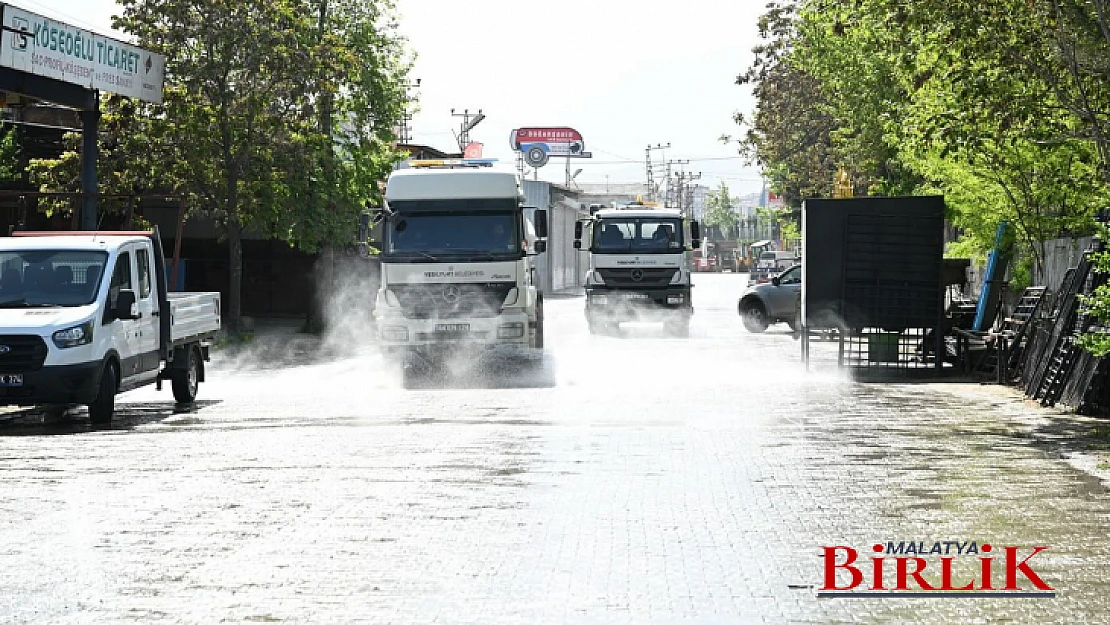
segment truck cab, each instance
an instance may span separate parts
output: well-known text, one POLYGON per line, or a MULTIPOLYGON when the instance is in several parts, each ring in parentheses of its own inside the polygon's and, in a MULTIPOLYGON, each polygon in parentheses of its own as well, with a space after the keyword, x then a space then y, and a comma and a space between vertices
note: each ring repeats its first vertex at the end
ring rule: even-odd
POLYGON ((87 404, 92 421, 106 424, 113 419, 115 394, 170 379, 175 397, 181 403, 193 402, 204 375, 204 363, 208 358, 208 342, 220 328, 219 293, 168 293, 165 262, 158 234, 149 232, 18 232, 12 237, 0 238, 0 405, 44 405, 53 411, 77 404, 87 404))
POLYGON ((536 209, 528 216, 519 178, 514 170, 497 168, 491 160, 459 159, 444 161, 413 161, 390 175, 385 188, 385 206, 376 212, 375 219, 383 223, 382 272, 374 313, 379 342, 387 354, 404 356, 406 373, 415 365, 437 365, 452 351, 499 347, 539 350, 544 346, 543 294, 537 287, 532 257, 546 250, 546 210, 536 209))
POLYGON ((592 334, 619 327, 624 321, 662 321, 670 334, 688 336, 690 320, 693 314, 690 252, 701 247, 700 227, 697 221, 686 218, 677 210, 647 206, 639 202, 594 212, 590 219, 576 223, 574 247, 582 249, 584 240, 590 254, 589 267, 585 280, 587 321, 592 334))

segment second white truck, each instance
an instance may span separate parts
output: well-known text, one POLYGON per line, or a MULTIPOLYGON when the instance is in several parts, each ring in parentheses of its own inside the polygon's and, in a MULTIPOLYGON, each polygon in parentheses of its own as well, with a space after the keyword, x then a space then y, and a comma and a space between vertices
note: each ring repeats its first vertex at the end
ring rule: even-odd
POLYGON ((157 232, 16 232, 14 237, 0 237, 0 405, 45 405, 49 411, 61 411, 73 405, 87 405, 93 423, 110 423, 114 415, 116 394, 146 385, 170 381, 177 402, 192 403, 205 376, 204 362, 209 359, 209 342, 221 328, 219 293, 170 293, 167 289, 165 260, 157 232))
POLYGON ((700 227, 697 221, 685 218, 678 210, 648 206, 638 203, 594 211, 591 219, 576 224, 574 247, 581 249, 583 237, 591 254, 585 282, 587 322, 591 333, 601 333, 619 328, 620 323, 628 321, 661 321, 670 335, 687 337, 693 311, 690 251, 700 248, 700 227))

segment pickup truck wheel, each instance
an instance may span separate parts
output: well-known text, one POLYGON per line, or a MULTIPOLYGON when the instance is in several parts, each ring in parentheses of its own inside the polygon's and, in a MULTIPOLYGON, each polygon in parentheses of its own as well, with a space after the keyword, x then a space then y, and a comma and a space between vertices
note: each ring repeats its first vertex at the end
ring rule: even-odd
POLYGON ((187 351, 187 358, 186 369, 173 369, 172 380, 172 389, 175 400, 179 403, 191 403, 196 399, 199 383, 199 361, 196 349, 190 348, 187 351))
POLYGON ((97 397, 88 407, 91 421, 95 424, 110 424, 114 413, 114 401, 118 384, 115 364, 109 363, 104 369, 101 379, 97 397))
POLYGON ((742 319, 745 327, 749 332, 756 333, 762 333, 769 327, 769 320, 766 312, 762 304, 758 302, 753 302, 742 305, 741 310, 742 319))

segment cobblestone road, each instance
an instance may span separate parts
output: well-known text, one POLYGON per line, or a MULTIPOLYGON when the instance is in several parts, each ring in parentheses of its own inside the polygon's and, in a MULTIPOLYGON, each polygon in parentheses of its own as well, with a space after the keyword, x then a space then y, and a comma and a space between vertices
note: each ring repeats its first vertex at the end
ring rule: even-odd
MULTIPOLYGON (((577 298, 548 301, 551 376, 488 388, 406 391, 371 355, 285 367, 266 364, 275 352, 219 359, 195 411, 176 413, 168 394, 145 389, 123 397, 121 421, 110 430, 92 430, 82 414, 62 423, 39 425, 31 414, 0 425, 0 623, 140 622, 647 623, 918 621, 1104 622, 1110 611, 1110 498, 1096 480, 1072 468, 1061 456, 1068 433, 1090 427, 1083 422, 1045 416, 1004 393, 973 386, 861 385, 847 382, 827 368, 805 375, 784 325, 759 336, 744 332, 734 311, 740 276, 698 276, 692 339, 665 339, 652 328, 634 328, 624 337, 589 337, 577 298), (1059 592, 1055 599, 818 599, 824 545, 850 545, 866 552, 873 543, 905 540, 1051 546, 1034 560, 1036 571, 1059 592)), ((305 339, 281 340, 287 363, 315 352, 305 339)))

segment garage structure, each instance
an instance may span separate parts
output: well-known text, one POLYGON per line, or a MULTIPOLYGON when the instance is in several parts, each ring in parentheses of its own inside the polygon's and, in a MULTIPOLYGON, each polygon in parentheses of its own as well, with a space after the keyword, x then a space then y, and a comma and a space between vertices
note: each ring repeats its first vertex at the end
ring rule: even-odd
POLYGON ((0 4, 0 90, 6 102, 21 101, 43 101, 79 110, 82 129, 82 198, 79 223, 83 230, 96 230, 98 222, 98 187, 97 174, 100 92, 103 91, 158 104, 162 102, 164 84, 165 56, 7 4, 0 4))

